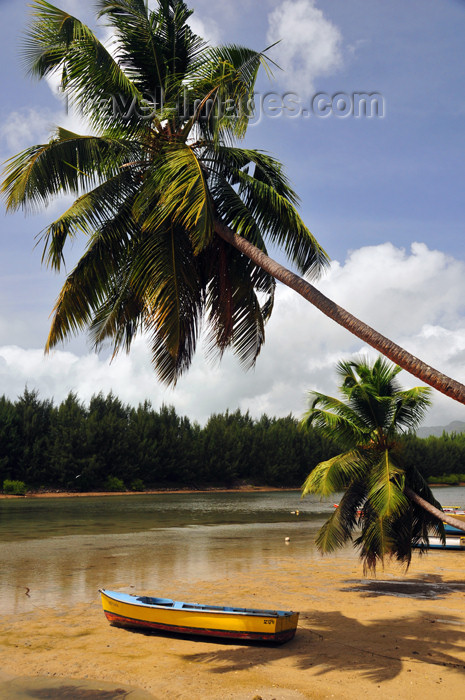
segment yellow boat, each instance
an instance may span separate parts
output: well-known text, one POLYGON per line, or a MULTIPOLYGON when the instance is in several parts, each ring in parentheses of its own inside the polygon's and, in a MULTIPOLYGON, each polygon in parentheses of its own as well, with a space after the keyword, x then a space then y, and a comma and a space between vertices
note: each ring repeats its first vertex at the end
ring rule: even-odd
POLYGON ((465 521, 465 509, 461 507, 457 506, 444 506, 443 509, 444 512, 451 515, 458 520, 463 521, 465 521))
POLYGON ((108 620, 117 626, 158 630, 174 633, 199 635, 214 637, 282 643, 294 638, 299 616, 299 612, 255 609, 185 603, 168 599, 134 595, 101 589, 103 610, 108 620))

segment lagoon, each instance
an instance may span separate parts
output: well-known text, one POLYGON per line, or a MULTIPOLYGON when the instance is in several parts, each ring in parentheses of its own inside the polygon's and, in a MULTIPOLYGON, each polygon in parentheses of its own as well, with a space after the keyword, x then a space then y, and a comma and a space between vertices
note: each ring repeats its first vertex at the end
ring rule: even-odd
POLYGON ((260 563, 273 565, 278 556, 318 557, 313 542, 318 529, 332 508, 332 504, 310 499, 301 500, 299 491, 285 492, 225 493, 187 493, 92 497, 7 499, 0 501, 0 555, 2 562, 0 585, 0 612, 5 613, 27 612, 37 606, 59 606, 96 600, 99 587, 147 590, 169 597, 182 597, 183 584, 199 580, 211 581, 218 577, 232 576, 260 563), (290 537, 289 546, 285 542, 285 537, 290 537), (298 510, 299 516, 290 513, 298 510))
MULTIPOLYGON (((197 581, 212 584, 216 580, 232 579, 254 569, 259 565, 272 569, 288 561, 310 568, 316 559, 321 560, 314 543, 317 531, 333 509, 333 500, 324 502, 311 496, 302 500, 298 491, 240 492, 178 493, 91 497, 9 499, 0 501, 0 554, 2 565, 0 584, 0 611, 7 614, 33 611, 36 607, 62 606, 97 601, 99 587, 153 592, 166 597, 183 598, 183 589, 197 581)), ((437 497, 446 505, 465 505, 465 487, 452 487, 435 491, 437 497)), ((357 557, 349 547, 340 555, 357 557)))

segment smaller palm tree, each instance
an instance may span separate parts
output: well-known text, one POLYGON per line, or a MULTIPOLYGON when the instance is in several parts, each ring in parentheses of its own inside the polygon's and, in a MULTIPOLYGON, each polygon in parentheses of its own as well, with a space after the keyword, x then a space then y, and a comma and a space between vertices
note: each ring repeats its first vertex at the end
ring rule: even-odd
POLYGON ((322 553, 330 553, 352 539, 359 551, 366 570, 375 570, 377 563, 383 562, 385 556, 393 557, 409 566, 414 545, 428 544, 428 532, 433 533, 444 540, 444 527, 441 519, 425 509, 425 503, 441 513, 441 507, 418 469, 402 461, 399 437, 402 432, 415 429, 420 423, 430 403, 430 388, 420 387, 405 390, 400 387, 396 377, 402 369, 379 357, 372 365, 366 359, 339 362, 336 369, 340 382, 341 400, 316 392, 310 392, 310 406, 301 423, 306 427, 312 425, 344 447, 344 452, 316 466, 303 485, 302 496, 312 493, 327 497, 336 492, 345 491, 338 506, 318 534, 317 545, 322 553))

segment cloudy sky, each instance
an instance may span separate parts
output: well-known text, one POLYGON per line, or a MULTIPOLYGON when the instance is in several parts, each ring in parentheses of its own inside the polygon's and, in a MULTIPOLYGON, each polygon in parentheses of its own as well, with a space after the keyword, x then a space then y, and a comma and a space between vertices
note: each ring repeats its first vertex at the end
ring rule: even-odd
MULTIPOLYGON (((246 143, 279 157, 300 197, 303 219, 334 261, 317 287, 344 307, 427 362, 464 383, 465 379, 465 268, 464 246, 465 62, 463 58, 465 7, 464 0, 349 0, 192 0, 194 29, 212 42, 241 43, 260 50, 280 40, 269 54, 279 65, 272 80, 263 75, 258 85, 257 112, 246 143), (376 94, 378 106, 368 117, 357 105, 361 94, 376 94)), ((226 356, 219 366, 206 363, 200 351, 191 370, 172 391, 157 383, 143 337, 136 342, 130 355, 109 363, 107 356, 95 356, 81 336, 45 358, 43 352, 51 311, 63 279, 42 267, 36 236, 65 207, 62 201, 33 216, 0 214, 0 393, 15 399, 28 386, 59 402, 72 390, 87 402, 93 393, 111 391, 134 405, 148 398, 154 406, 173 403, 178 411, 202 422, 212 413, 240 407, 255 416, 302 414, 308 389, 336 393, 333 366, 340 359, 368 351, 362 343, 324 317, 289 290, 279 286, 274 314, 268 325, 266 344, 254 370, 244 374, 234 356, 226 356)), ((53 124, 78 126, 74 116, 67 116, 52 84, 33 82, 25 73, 18 45, 28 17, 28 0, 0 0, 1 99, 0 104, 0 157, 2 161, 27 146, 45 140, 53 124)), ((465 420, 464 407, 436 393, 427 424, 444 424, 453 419, 465 420)), ((57 4, 92 23, 92 0, 62 0, 57 4)), ((403 372, 403 384, 413 386, 419 382, 403 372)), ((80 247, 68 251, 70 268, 80 247)), ((109 36, 102 27, 98 36, 109 36)))

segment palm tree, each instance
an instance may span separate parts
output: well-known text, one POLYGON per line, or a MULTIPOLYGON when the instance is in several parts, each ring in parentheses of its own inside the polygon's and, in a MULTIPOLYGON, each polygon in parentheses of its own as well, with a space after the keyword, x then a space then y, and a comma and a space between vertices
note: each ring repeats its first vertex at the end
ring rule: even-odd
POLYGON ((190 365, 203 322, 209 327, 208 350, 221 353, 231 345, 246 368, 254 363, 264 340, 265 324, 272 311, 275 279, 215 233, 220 221, 266 250, 264 238, 282 248, 301 273, 318 273, 328 258, 295 211, 296 198, 278 162, 266 154, 232 146, 235 139, 244 136, 247 125, 247 104, 252 98, 258 67, 268 64, 263 54, 236 46, 208 48, 186 24, 191 13, 181 0, 159 0, 157 9, 149 12, 143 0, 101 0, 99 16, 108 20, 116 39, 110 52, 82 22, 43 0, 37 0, 24 54, 32 74, 42 78, 60 71, 63 92, 81 110, 96 134, 82 136, 59 128, 49 143, 31 147, 9 161, 3 186, 9 209, 40 207, 62 192, 79 195, 73 205, 43 232, 45 262, 60 271, 67 240, 83 232, 88 238, 87 249, 66 280, 56 304, 47 349, 86 327, 96 347, 111 340, 115 353, 130 346, 138 331, 149 333, 153 362, 161 380, 173 383, 190 365))
POLYGON ((389 555, 409 566, 413 545, 428 544, 428 531, 444 538, 443 520, 465 530, 464 524, 445 515, 419 470, 403 461, 399 437, 401 432, 416 429, 430 404, 430 388, 418 387, 406 390, 400 387, 397 376, 401 369, 380 357, 372 364, 364 359, 340 362, 336 369, 340 382, 341 399, 314 392, 309 393, 310 407, 302 421, 303 427, 315 426, 323 435, 336 440, 345 449, 342 453, 317 465, 304 482, 302 496, 310 493, 327 496, 344 490, 340 503, 318 534, 317 545, 323 553, 331 552, 352 540, 359 550, 366 569, 373 569, 389 555))
POLYGON ((110 52, 83 22, 43 0, 34 0, 32 21, 23 51, 30 73, 40 79, 59 72, 63 93, 83 113, 95 133, 81 136, 59 127, 49 142, 31 147, 7 161, 3 189, 9 210, 40 208, 58 194, 77 195, 76 202, 43 232, 45 263, 60 271, 66 242, 80 233, 88 237, 87 249, 66 280, 56 304, 46 349, 87 328, 96 347, 111 341, 115 353, 130 346, 138 331, 149 332, 153 362, 161 380, 174 383, 191 362, 203 323, 209 330, 207 350, 221 354, 231 346, 246 368, 254 364, 265 338, 265 324, 271 313, 276 279, 291 287, 335 321, 429 385, 465 404, 465 387, 419 360, 332 302, 306 280, 267 257, 267 245, 278 245, 301 276, 318 275, 329 260, 296 211, 297 198, 277 161, 260 151, 235 147, 235 140, 244 137, 258 69, 272 64, 265 54, 238 46, 207 47, 187 24, 191 12, 182 0, 160 0, 152 12, 144 0, 98 0, 98 17, 108 20, 115 39, 110 52))

